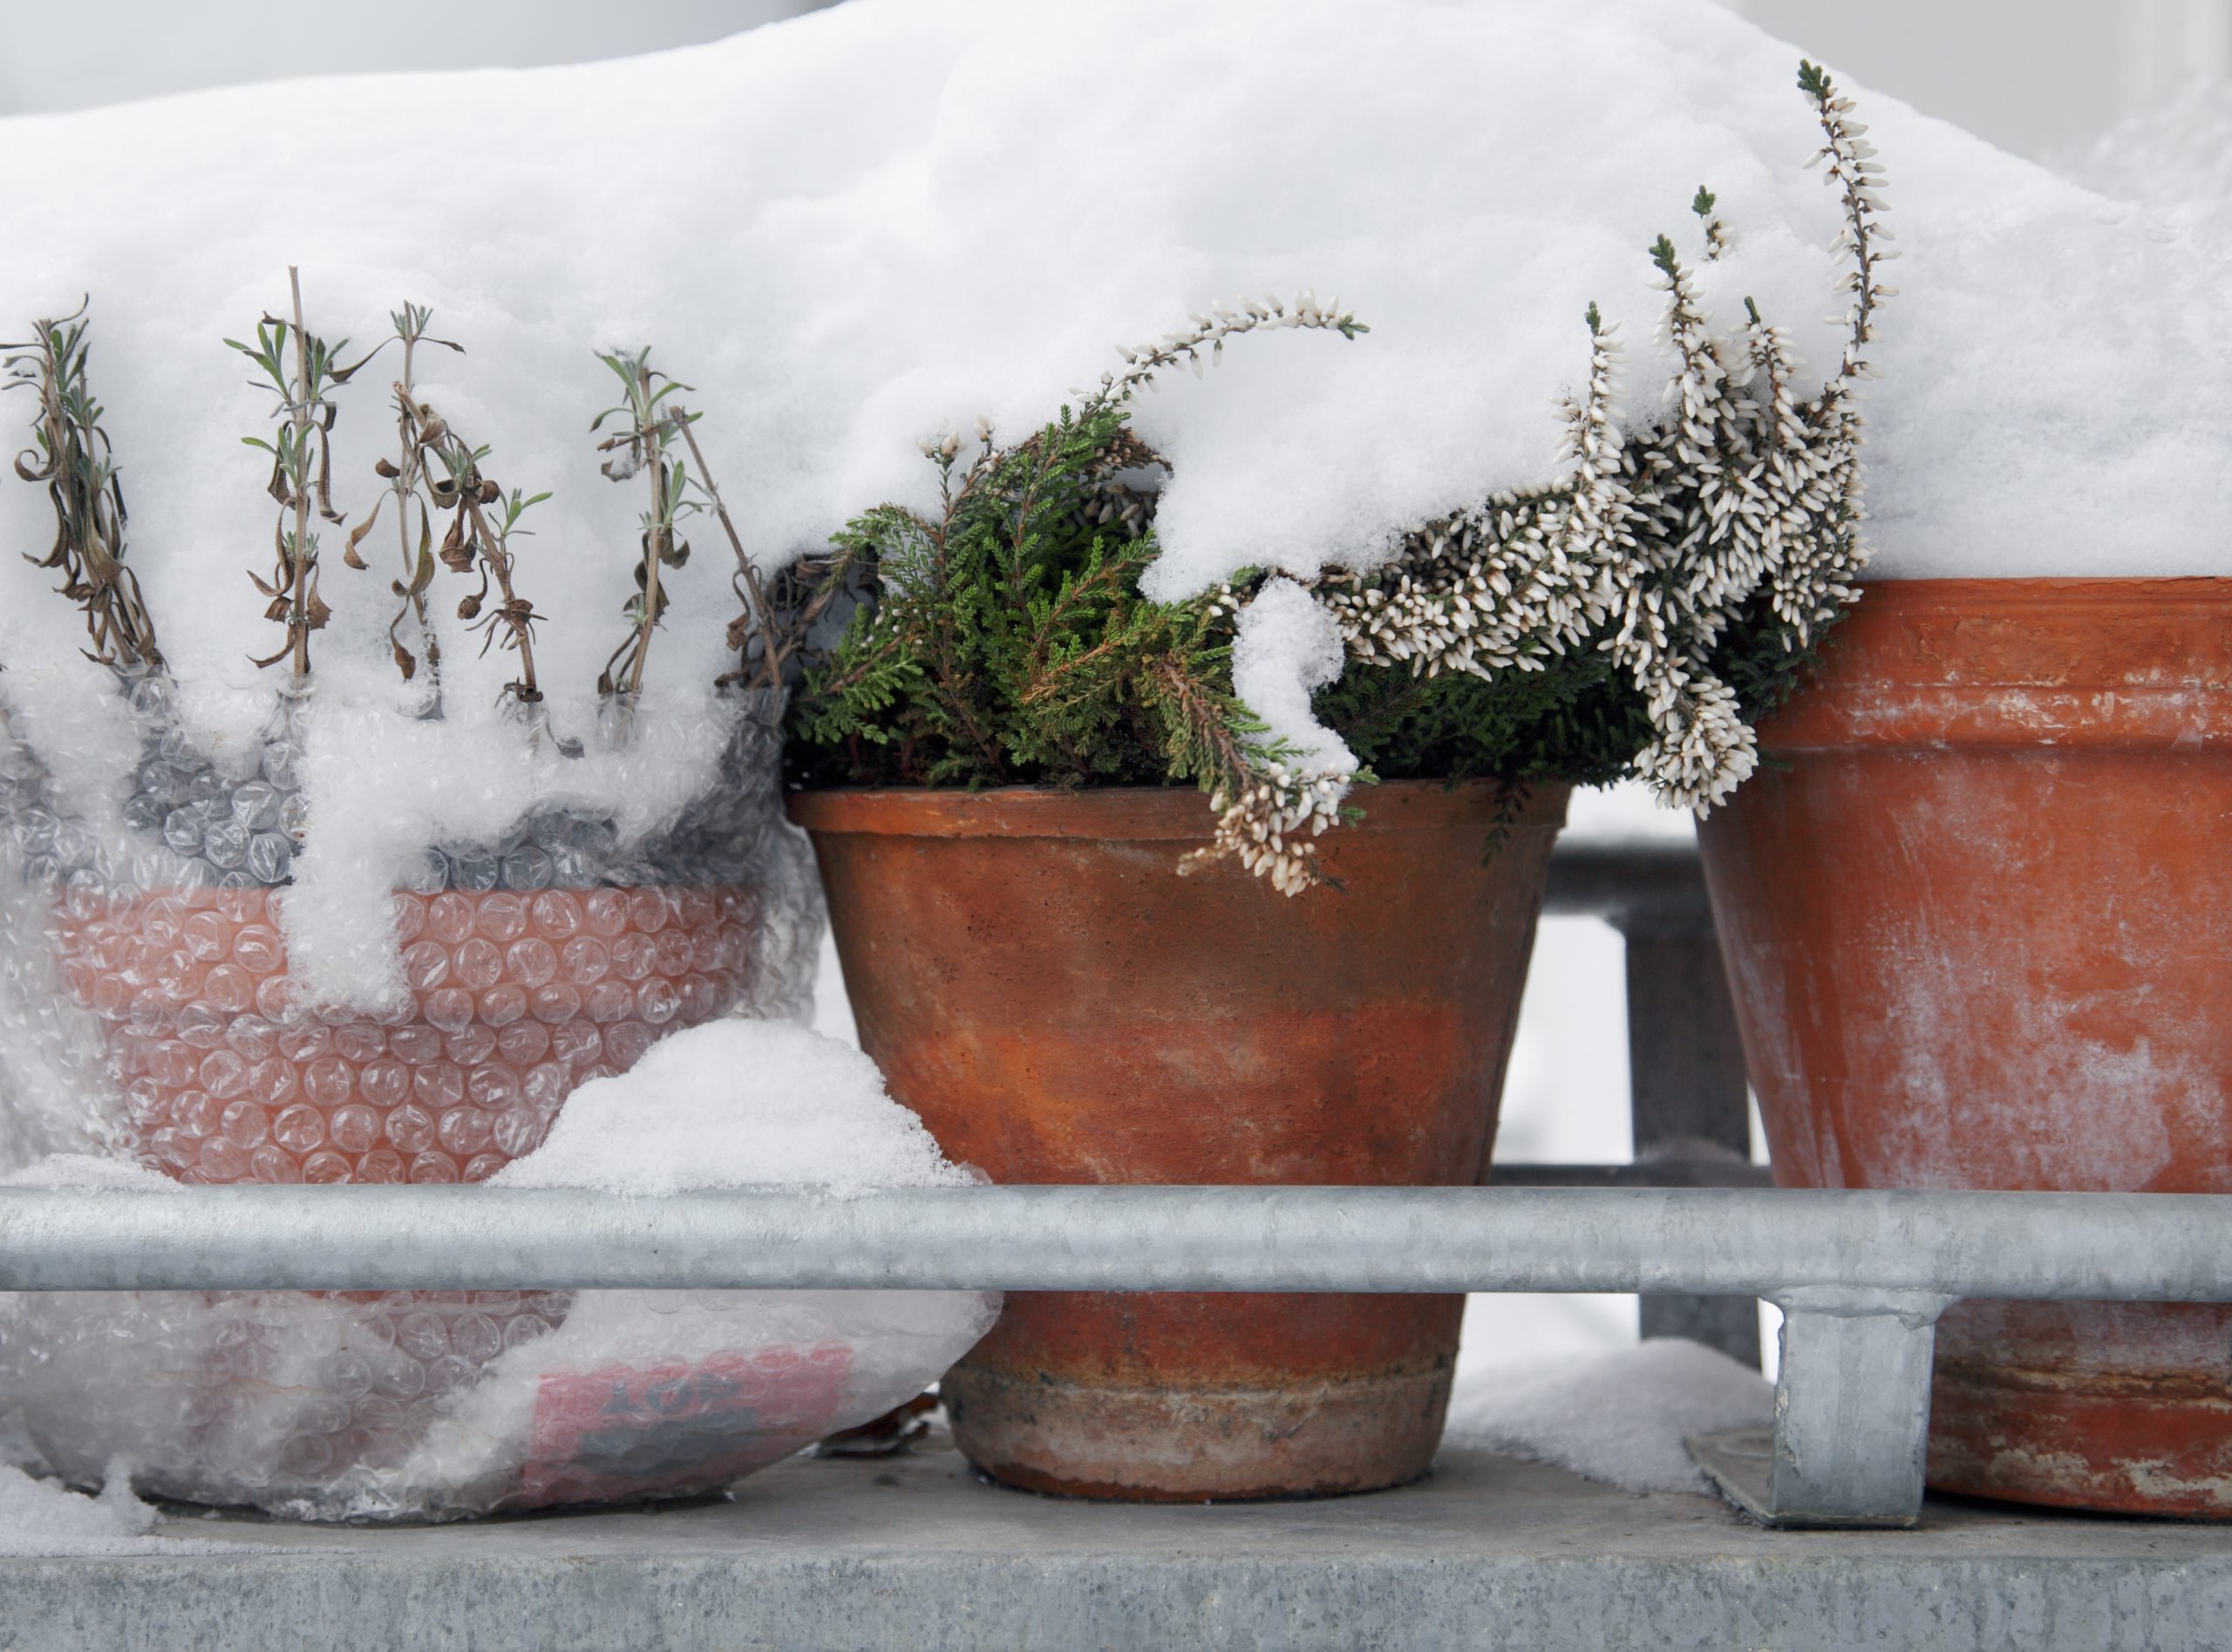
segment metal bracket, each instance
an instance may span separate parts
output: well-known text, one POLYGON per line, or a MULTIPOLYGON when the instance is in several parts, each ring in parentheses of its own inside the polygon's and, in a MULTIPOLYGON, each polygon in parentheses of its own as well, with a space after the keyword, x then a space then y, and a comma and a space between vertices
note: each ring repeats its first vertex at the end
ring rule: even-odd
POLYGON ((1740 1431, 1691 1440, 1691 1454, 1719 1490, 1746 1514, 1769 1527, 1911 1527, 1918 1522, 1922 1495, 1936 1321, 1955 1298, 1927 1293, 1807 1288, 1775 1298, 1785 1314, 1773 1431, 1740 1431))

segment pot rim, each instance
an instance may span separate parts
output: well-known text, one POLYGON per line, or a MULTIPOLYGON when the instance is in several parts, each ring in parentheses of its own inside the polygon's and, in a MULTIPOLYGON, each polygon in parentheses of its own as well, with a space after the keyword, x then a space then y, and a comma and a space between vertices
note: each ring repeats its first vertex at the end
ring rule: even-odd
POLYGON ((1824 640, 1820 661, 1786 704, 1759 726, 1759 744, 1771 753, 1868 748, 1987 748, 2203 751, 2232 747, 2232 577, 1886 579, 1866 583, 1860 602, 1824 640))
MULTIPOLYGON (((1187 841, 1206 844, 1215 837, 1215 819, 1204 793, 1182 783, 1167 786, 1008 786, 973 792, 960 788, 908 787, 813 789, 793 792, 786 799, 791 820, 811 832, 891 836, 1187 841)), ((1358 787, 1350 799, 1364 811, 1364 819, 1335 828, 1341 833, 1432 829, 1474 825, 1485 833, 1495 825, 1500 785, 1493 780, 1399 780, 1358 787)), ((1540 782, 1529 786, 1510 829, 1555 831, 1563 824, 1571 786, 1563 782, 1540 782)))

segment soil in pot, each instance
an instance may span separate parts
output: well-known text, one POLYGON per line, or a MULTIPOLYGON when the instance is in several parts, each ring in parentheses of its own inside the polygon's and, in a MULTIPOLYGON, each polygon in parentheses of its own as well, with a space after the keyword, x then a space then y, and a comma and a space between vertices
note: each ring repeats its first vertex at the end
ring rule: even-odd
MULTIPOLYGON (((1285 899, 1228 860, 1181 877, 1180 860, 1212 835, 1207 802, 1191 789, 817 792, 793 798, 793 814, 815 838, 838 948, 863 1045, 951 1158, 979 1166, 997 1182, 1467 1185, 1482 1176, 1565 787, 1542 787, 1524 800, 1490 853, 1501 794, 1489 784, 1393 783, 1360 792, 1365 819, 1317 840, 1329 886, 1285 899)), ((1013 1294, 996 1329, 948 1375, 942 1388, 962 1450, 997 1479, 1031 1490, 1140 1500, 1199 1500, 1360 1492, 1402 1483, 1426 1471, 1440 1437, 1463 1308, 1459 1296, 1013 1294)))
MULTIPOLYGON (((1760 734, 1769 763, 1700 830, 1708 877, 1778 1181, 1792 1186, 2232 1193, 2232 580, 1881 581, 1828 641, 1819 675, 1760 734)), ((1939 1324, 1928 1476, 1937 1488, 2041 1503, 2186 1516, 2232 1517, 2232 1309, 2215 1306, 1963 1302, 1939 1324)))

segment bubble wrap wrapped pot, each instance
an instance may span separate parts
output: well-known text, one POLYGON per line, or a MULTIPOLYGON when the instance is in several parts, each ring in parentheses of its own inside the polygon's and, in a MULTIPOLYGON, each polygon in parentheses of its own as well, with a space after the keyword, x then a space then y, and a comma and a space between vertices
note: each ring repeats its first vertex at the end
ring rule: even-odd
MULTIPOLYGON (((184 1182, 475 1182, 536 1147, 575 1085, 627 1069, 660 1037, 728 1013, 797 1015, 809 1006, 821 913, 808 850, 777 809, 773 718, 746 716, 714 790, 657 840, 623 850, 592 820, 530 821, 508 844, 430 847, 425 877, 391 899, 407 996, 374 1012, 306 1003, 288 969, 283 887, 259 878, 235 840, 303 819, 283 749, 229 792, 163 724, 169 701, 143 680, 133 691, 152 729, 120 838, 57 808, 36 754, 10 742, 0 753, 0 1154, 94 1146, 184 1182)), ((88 1485, 120 1453, 141 1491, 307 1518, 425 1517, 701 1493, 913 1396, 990 1322, 976 1299, 956 1313, 904 1297, 518 1292, 340 1294, 246 1292, 0 1297, 0 1416, 13 1412, 54 1470, 88 1485)), ((255 864, 282 873, 291 856, 269 849, 255 864)))

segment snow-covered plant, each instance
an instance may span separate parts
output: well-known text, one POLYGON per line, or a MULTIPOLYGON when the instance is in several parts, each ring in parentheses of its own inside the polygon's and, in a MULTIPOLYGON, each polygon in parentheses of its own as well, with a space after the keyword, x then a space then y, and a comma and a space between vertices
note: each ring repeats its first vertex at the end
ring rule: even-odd
POLYGON ((348 381, 364 361, 342 368, 337 357, 347 339, 331 344, 305 330, 298 270, 289 266, 291 321, 267 314, 260 320, 255 345, 229 338, 224 343, 250 359, 263 377, 251 382, 276 391, 276 425, 269 437, 248 436, 242 441, 273 456, 269 491, 281 509, 274 531, 274 565, 269 579, 250 571, 251 581, 269 600, 265 617, 285 626, 287 641, 279 649, 254 663, 264 668, 290 657, 295 681, 304 681, 310 670, 310 636, 326 624, 331 612, 317 591, 317 536, 310 528, 311 511, 337 526, 346 519, 331 507, 330 435, 337 411, 330 392, 348 381))
POLYGON ((101 424, 103 410, 89 386, 90 325, 84 303, 71 316, 37 322, 31 341, 0 344, 0 368, 8 374, 9 388, 25 388, 35 397, 31 445, 16 455, 13 469, 22 480, 45 486, 56 520, 56 538, 48 554, 33 563, 62 573, 60 594, 80 605, 92 643, 88 656, 112 667, 160 669, 164 661, 135 574, 124 564, 126 513, 111 445, 101 424))
POLYGON ((417 391, 413 377, 415 351, 419 343, 434 343, 463 354, 462 344, 427 335, 431 309, 408 303, 390 316, 402 350, 401 372, 392 389, 398 416, 398 457, 378 460, 374 470, 388 486, 350 537, 344 560, 362 569, 356 548, 375 524, 388 495, 394 496, 404 576, 391 585, 401 604, 390 625, 390 639, 396 663, 407 682, 415 676, 415 660, 395 632, 406 617, 416 615, 432 676, 440 656, 426 613, 426 601, 437 562, 459 574, 480 574, 480 588, 459 600, 456 615, 482 636, 482 652, 497 644, 520 656, 520 674, 504 690, 516 705, 532 707, 542 701, 534 657, 534 628, 541 617, 515 587, 514 539, 530 535, 520 524, 526 512, 552 496, 514 488, 508 493, 480 468, 492 449, 470 443, 417 391), (447 513, 451 520, 438 548, 432 538, 432 516, 447 513), (415 506, 417 535, 411 531, 415 506))
POLYGON ((667 451, 676 432, 677 408, 664 405, 668 398, 687 387, 649 367, 650 346, 630 352, 609 350, 598 357, 623 383, 624 402, 600 413, 591 425, 593 433, 616 415, 625 415, 628 427, 599 445, 599 451, 613 454, 600 468, 608 479, 625 481, 643 473, 648 479, 649 504, 642 516, 638 554, 633 570, 636 591, 623 607, 630 628, 627 637, 609 658, 597 683, 600 695, 633 697, 640 692, 654 631, 664 616, 670 599, 662 584, 663 570, 684 567, 691 547, 677 533, 678 520, 698 507, 689 495, 686 466, 677 459, 670 463, 667 451))
MULTIPOLYGON (((1677 365, 1661 418, 1622 423, 1617 330, 1589 305, 1588 383, 1564 411, 1565 476, 1505 493, 1410 532, 1391 558, 1306 581, 1344 656, 1335 681, 1315 687, 1310 711, 1354 761, 1338 764, 1271 737, 1233 690, 1234 645, 1272 583, 1258 572, 1187 602, 1155 604, 1139 595, 1138 576, 1153 561, 1157 457, 1127 429, 1128 398, 1165 368, 1213 362, 1228 336, 1271 325, 1364 330, 1335 305, 1222 307, 1125 357, 1079 406, 1011 448, 979 429, 977 454, 963 466, 955 436, 925 446, 941 472, 942 509, 930 515, 887 505, 858 519, 776 592, 794 621, 848 600, 861 604, 805 681, 792 717, 794 775, 805 784, 1162 784, 1191 778, 1211 794, 1215 838, 1189 865, 1229 854, 1289 894, 1316 881, 1313 840, 1337 821, 1354 779, 1486 777, 1503 781, 1646 779, 1668 803, 1702 810, 1726 797, 1758 762, 1751 722, 1786 694, 1863 566, 1855 402, 1881 298, 1880 172, 1849 105, 1821 70, 1804 63, 1798 82, 1820 119, 1829 180, 1841 190, 1852 303, 1842 362, 1820 391, 1803 394, 1789 336, 1748 303, 1743 328, 1716 333, 1682 256, 1665 236, 1650 248, 1667 298, 1664 325, 1677 365)), ((1717 196, 1701 187, 1691 202, 1708 262, 1731 244, 1717 196)), ((1282 580, 1282 607, 1303 596, 1282 580)))
MULTIPOLYGON (((1570 475, 1546 488, 1500 494, 1410 534, 1395 557, 1367 572, 1334 572, 1317 583, 1357 663, 1405 668, 1414 676, 1463 672, 1490 686, 1583 650, 1608 656, 1638 697, 1649 735, 1629 764, 1667 803, 1704 810, 1725 799, 1757 765, 1751 720, 1786 692, 1820 633, 1856 595, 1853 582, 1864 565, 1854 380, 1865 374, 1876 304, 1894 291, 1875 278, 1888 235, 1877 221, 1882 173, 1851 107, 1822 70, 1802 64, 1798 84, 1818 108, 1829 182, 1841 189, 1844 219, 1837 245, 1851 260, 1847 338, 1839 369, 1819 392, 1800 398, 1789 336, 1746 301, 1747 325, 1729 336, 1713 332, 1689 269, 1664 235, 1650 250, 1668 298, 1663 328, 1677 362, 1665 417, 1619 432, 1614 403, 1619 344, 1592 304, 1589 387, 1566 411, 1570 475)), ((1694 202, 1711 260, 1727 241, 1713 195, 1701 188, 1694 202)))
POLYGON ((806 675, 790 717, 795 772, 811 784, 1162 784, 1189 779, 1224 799, 1276 786, 1292 757, 1238 701, 1230 679, 1236 595, 1227 589, 1175 604, 1146 599, 1138 581, 1158 552, 1152 525, 1161 458, 1127 428, 1130 398, 1167 368, 1213 362, 1226 338, 1260 329, 1315 328, 1354 338, 1367 330, 1338 306, 1321 306, 1308 296, 1217 309, 1153 343, 1122 350, 1126 366, 1027 438, 1006 446, 980 421, 972 458, 955 434, 924 444, 940 477, 940 506, 931 513, 887 504, 854 519, 821 556, 774 595, 791 634, 806 634, 840 602, 857 602, 840 636, 806 675))

